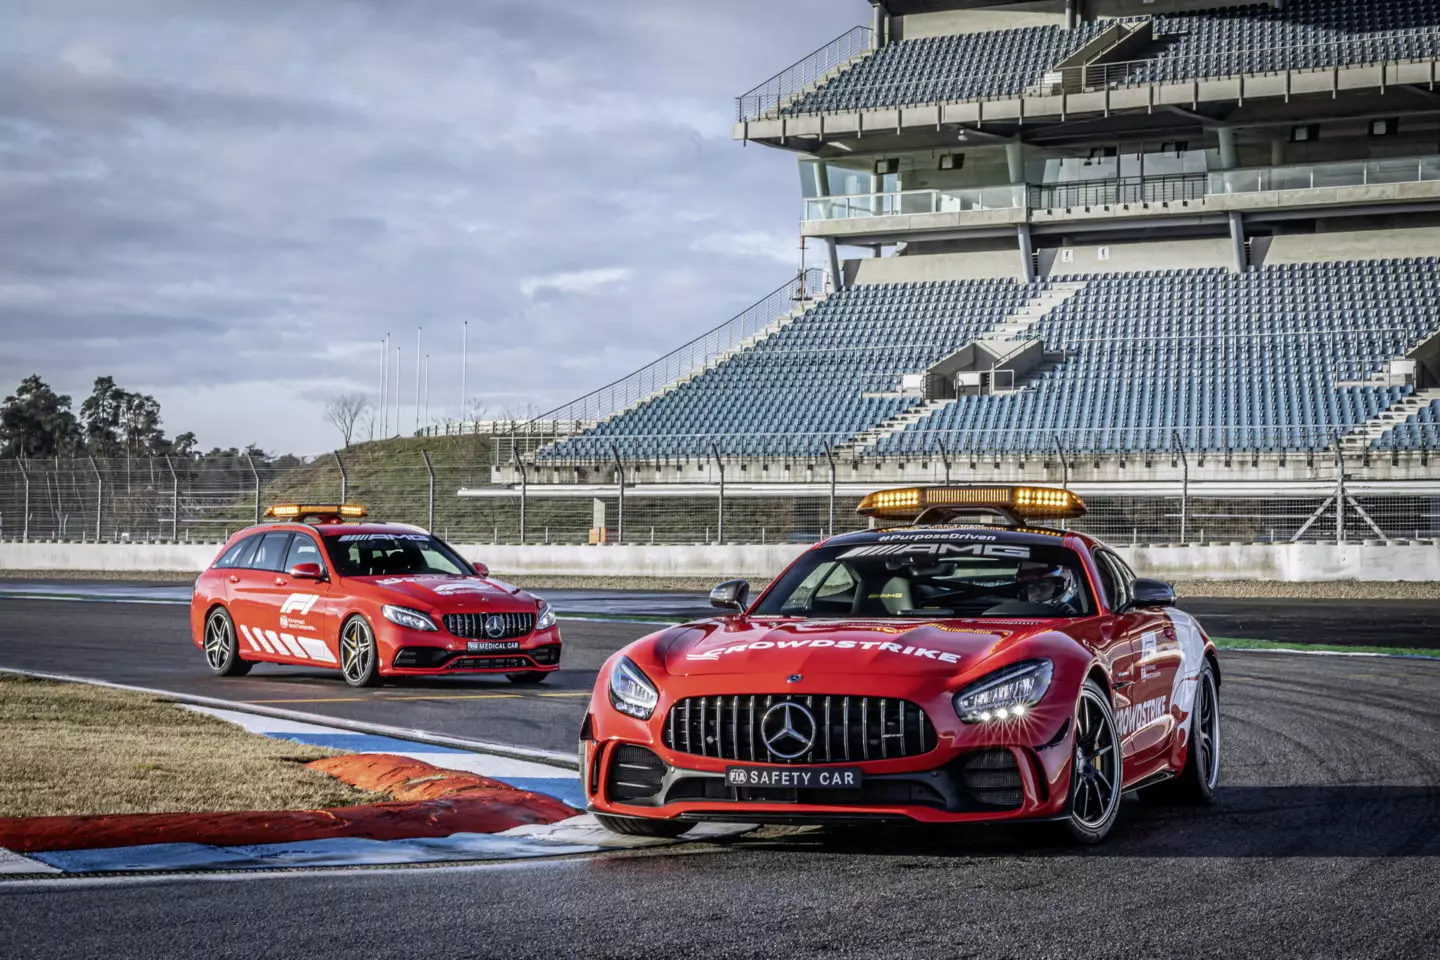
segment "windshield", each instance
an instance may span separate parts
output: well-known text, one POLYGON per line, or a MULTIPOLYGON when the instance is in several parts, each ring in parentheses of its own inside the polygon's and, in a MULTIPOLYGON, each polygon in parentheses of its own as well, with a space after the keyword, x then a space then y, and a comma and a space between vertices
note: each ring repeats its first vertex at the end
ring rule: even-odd
POLYGON ((440 541, 424 533, 354 533, 325 537, 326 547, 334 567, 340 576, 387 576, 432 574, 468 576, 473 574, 473 568, 440 541))
POLYGON ((1062 546, 999 543, 992 537, 981 543, 940 533, 930 537, 902 534, 875 543, 821 548, 804 555, 775 585, 754 612, 763 615, 821 618, 876 618, 995 617, 1062 618, 1089 615, 1094 608, 1078 555, 1062 546))

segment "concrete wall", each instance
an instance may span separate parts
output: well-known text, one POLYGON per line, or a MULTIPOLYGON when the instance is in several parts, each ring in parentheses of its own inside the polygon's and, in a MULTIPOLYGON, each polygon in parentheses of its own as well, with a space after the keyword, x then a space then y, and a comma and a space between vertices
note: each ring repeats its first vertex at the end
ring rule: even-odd
POLYGON ((914 256, 894 256, 857 260, 854 281, 856 285, 905 283, 951 280, 1005 278, 1023 280, 1023 264, 1017 242, 1011 240, 1002 249, 972 252, 929 254, 914 256))
POLYGON ((1440 256, 1440 227, 1416 227, 1367 231, 1340 231, 1310 234, 1276 235, 1270 243, 1264 259, 1264 266, 1318 262, 1440 256))
POLYGON ((912 14, 898 19, 895 32, 897 39, 911 40, 926 37, 983 32, 1016 28, 1049 25, 1064 25, 1065 0, 1036 0, 1036 2, 1010 4, 1002 9, 975 9, 912 14))
MULTIPOLYGON (((1440 544, 1399 545, 1361 544, 1230 544, 1117 547, 1117 551, 1142 574, 1167 579, 1268 580, 1300 582, 1343 581, 1440 581, 1440 544)), ((624 577, 700 577, 719 581, 733 577, 769 578, 805 549, 805 545, 783 545, 669 546, 624 545, 580 546, 456 545, 465 557, 486 562, 499 575, 564 575, 624 577)), ((0 542, 0 570, 133 572, 162 571, 198 572, 214 558, 219 545, 64 544, 0 542)))
POLYGON ((1146 243, 1073 244, 1055 248, 1042 248, 1040 252, 1040 277, 1198 268, 1234 268, 1231 241, 1227 238, 1217 238, 1146 243), (1070 250, 1074 259, 1070 262, 1062 262, 1064 250, 1070 250), (1102 251, 1108 251, 1108 260, 1100 259, 1102 251))

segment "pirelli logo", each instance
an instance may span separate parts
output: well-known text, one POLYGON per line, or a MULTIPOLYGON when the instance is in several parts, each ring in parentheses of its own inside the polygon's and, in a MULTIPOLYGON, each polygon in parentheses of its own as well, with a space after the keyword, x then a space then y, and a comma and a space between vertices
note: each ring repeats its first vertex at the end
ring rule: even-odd
POLYGON ((912 555, 938 557, 985 557, 999 559, 1030 559, 1032 550, 1029 546, 986 543, 972 544, 942 543, 910 543, 879 544, 856 547, 840 555, 839 559, 896 555, 912 555))

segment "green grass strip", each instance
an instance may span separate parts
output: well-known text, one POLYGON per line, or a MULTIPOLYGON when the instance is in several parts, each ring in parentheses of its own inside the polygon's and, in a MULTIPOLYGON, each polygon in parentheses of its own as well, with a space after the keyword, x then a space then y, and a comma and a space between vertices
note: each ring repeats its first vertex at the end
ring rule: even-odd
POLYGON ((1409 657, 1429 659, 1440 659, 1440 651, 1430 649, 1378 646, 1362 646, 1281 642, 1249 638, 1213 637, 1216 648, 1231 649, 1287 651, 1362 654, 1409 657))

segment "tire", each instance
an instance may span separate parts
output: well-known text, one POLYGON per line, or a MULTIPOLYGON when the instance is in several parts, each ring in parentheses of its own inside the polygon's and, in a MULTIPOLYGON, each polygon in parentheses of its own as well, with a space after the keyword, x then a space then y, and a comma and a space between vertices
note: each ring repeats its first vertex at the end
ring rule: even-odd
POLYGON ((347 685, 358 688, 375 686, 380 683, 378 647, 373 630, 364 616, 354 615, 342 625, 339 644, 341 671, 347 685))
POLYGON ((1220 749, 1221 740, 1218 689, 1213 668, 1207 658, 1197 680, 1195 700, 1191 711, 1186 762, 1177 776, 1143 791, 1142 795, 1150 802, 1186 805, 1207 805, 1212 802, 1219 783, 1220 749))
POLYGON ((506 674, 506 678, 512 683, 522 685, 534 685, 539 684, 545 681, 549 674, 547 671, 530 671, 528 672, 514 673, 506 674))
POLYGON ((1097 844, 1107 837, 1118 818, 1122 795, 1123 769, 1120 740, 1109 698, 1103 689, 1093 680, 1086 680, 1076 706, 1076 728, 1075 751, 1066 817, 1060 824, 1062 838, 1077 844, 1097 844))
POLYGON ((691 829, 694 824, 671 820, 622 817, 596 813, 595 816, 600 825, 611 832, 622 835, 631 836, 665 838, 675 838, 691 829))
POLYGON ((215 676, 243 676, 249 673, 254 664, 241 658, 236 631, 231 617, 223 607, 217 607, 207 615, 202 649, 209 669, 215 676))

